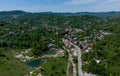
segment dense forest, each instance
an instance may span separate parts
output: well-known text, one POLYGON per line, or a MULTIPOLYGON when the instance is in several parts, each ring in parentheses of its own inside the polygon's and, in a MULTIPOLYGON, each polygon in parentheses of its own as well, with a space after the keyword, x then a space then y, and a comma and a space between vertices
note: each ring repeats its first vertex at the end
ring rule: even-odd
MULTIPOLYGON (((110 13, 109 15, 105 14, 98 16, 99 14, 98 12, 96 17, 93 12, 92 15, 88 14, 82 15, 81 14, 73 15, 69 13, 70 14, 57 14, 51 13, 53 14, 47 13, 32 13, 21 11, 13 11, 9 12, 0 12, 0 48, 10 48, 15 49, 13 48, 22 49, 29 48, 33 48, 33 55, 37 55, 36 56, 43 54, 49 49, 50 49, 49 45, 50 43, 54 43, 56 48, 62 48, 62 45, 61 40, 64 36, 65 32, 64 29, 69 28, 79 28, 83 30, 85 32, 76 34, 76 37, 79 37, 79 40, 83 40, 82 38, 86 36, 95 36, 93 35, 101 30, 106 31, 111 33, 110 35, 106 36, 105 37, 105 38, 101 40, 97 39, 95 41, 95 46, 93 47, 93 51, 88 54, 88 53, 83 54, 82 56, 82 60, 85 62, 89 62, 89 64, 87 64, 83 65, 83 70, 91 73, 96 74, 99 76, 120 76, 120 18, 119 13, 115 14, 110 13), (102 60, 100 64, 97 64, 94 60, 94 58, 98 58, 101 60, 102 60)), ((10 60, 9 59, 4 52, 4 50, 0 49, 0 65, 4 64, 4 62, 2 59, 6 58, 6 59, 10 60)))

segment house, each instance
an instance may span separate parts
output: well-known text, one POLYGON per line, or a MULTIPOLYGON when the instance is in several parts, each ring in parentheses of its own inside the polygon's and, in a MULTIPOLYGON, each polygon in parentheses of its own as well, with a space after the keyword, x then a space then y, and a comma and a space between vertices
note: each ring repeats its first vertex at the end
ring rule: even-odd
POLYGON ((87 49, 84 51, 87 52, 87 53, 91 51, 87 49))
POLYGON ((47 46, 50 47, 54 47, 54 45, 55 44, 51 43, 47 46))
POLYGON ((85 42, 81 42, 81 47, 82 45, 83 49, 86 49, 88 46, 89 45, 85 42))
POLYGON ((95 61, 99 64, 101 61, 97 59, 95 61))

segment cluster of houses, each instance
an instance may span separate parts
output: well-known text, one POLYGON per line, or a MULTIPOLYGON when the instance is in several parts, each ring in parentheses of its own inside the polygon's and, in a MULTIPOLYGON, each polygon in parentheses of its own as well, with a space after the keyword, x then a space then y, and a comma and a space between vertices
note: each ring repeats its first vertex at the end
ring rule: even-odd
POLYGON ((95 38, 100 40, 104 39, 104 37, 111 34, 111 33, 101 30, 100 29, 98 33, 97 31, 95 38))
MULTIPOLYGON (((76 37, 78 36, 74 36, 78 33, 83 32, 85 32, 80 29, 75 29, 67 28, 69 29, 65 29, 65 31, 69 31, 71 33, 66 33, 65 36, 66 39, 69 40, 65 42, 67 43, 64 43, 69 47, 71 47, 71 43, 70 43, 71 42, 75 44, 81 47, 83 51, 81 52, 86 53, 88 53, 92 51, 94 46, 96 45, 96 40, 94 39, 98 39, 101 40, 105 38, 105 36, 112 34, 111 33, 101 30, 97 31, 99 32, 94 33, 95 35, 91 37, 87 36, 89 37, 83 37, 83 41, 78 41, 80 40, 76 37), (69 42, 68 41, 71 41, 69 42)), ((77 56, 77 51, 74 50, 77 50, 72 48, 73 55, 76 56, 77 56)), ((101 63, 101 60, 98 58, 93 59, 97 62, 95 63, 99 63, 97 64, 101 63)))

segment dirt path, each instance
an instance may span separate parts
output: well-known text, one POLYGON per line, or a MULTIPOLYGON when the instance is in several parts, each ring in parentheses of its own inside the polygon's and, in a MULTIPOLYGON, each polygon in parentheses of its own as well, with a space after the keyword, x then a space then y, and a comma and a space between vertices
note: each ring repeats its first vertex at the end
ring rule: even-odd
POLYGON ((67 71, 67 76, 71 76, 69 74, 69 70, 70 64, 70 62, 73 68, 72 71, 73 69, 73 76, 76 76, 77 74, 76 65, 73 61, 73 55, 71 54, 69 49, 65 48, 63 48, 67 50, 69 56, 68 60, 67 71))
POLYGON ((69 61, 71 62, 73 69, 73 76, 76 76, 77 71, 76 70, 76 66, 74 62, 73 63, 73 58, 72 54, 69 53, 69 61))
POLYGON ((73 46, 77 49, 78 53, 78 76, 97 76, 95 75, 90 73, 84 72, 82 70, 82 64, 81 55, 81 51, 80 47, 79 47, 71 42, 70 42, 72 46, 73 46))

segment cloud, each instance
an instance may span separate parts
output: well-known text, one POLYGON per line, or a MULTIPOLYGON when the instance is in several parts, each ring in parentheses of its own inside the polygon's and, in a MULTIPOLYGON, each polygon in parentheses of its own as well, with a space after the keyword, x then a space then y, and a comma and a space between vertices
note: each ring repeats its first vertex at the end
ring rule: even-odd
POLYGON ((106 0, 100 3, 105 4, 110 4, 118 2, 120 2, 120 0, 106 0))
POLYGON ((120 0, 66 0, 66 2, 64 2, 64 5, 69 9, 64 11, 69 11, 74 12, 72 11, 77 12, 82 12, 86 11, 93 12, 97 12, 112 11, 120 11, 120 0))
POLYGON ((100 3, 97 5, 97 3, 94 7, 93 5, 94 9, 94 10, 99 11, 120 11, 120 0, 108 0, 104 1, 100 3), (95 8, 95 6, 96 6, 96 7, 95 8))
POLYGON ((13 10, 18 9, 27 11, 38 12, 44 12, 48 11, 59 12, 88 12, 86 11, 91 12, 98 12, 113 11, 120 11, 120 0, 29 0, 31 1, 27 0, 20 1, 16 0, 13 0, 15 1, 10 3, 11 0, 8 0, 7 2, 4 0, 3 1, 2 3, 2 0, 1 0, 0 5, 0 10, 13 10), (3 6, 6 5, 8 6, 3 6))
POLYGON ((71 1, 67 1, 63 4, 68 5, 74 5, 87 4, 91 4, 96 2, 97 1, 99 0, 69 0, 71 1))
POLYGON ((92 4, 98 5, 101 4, 110 4, 118 2, 120 3, 120 0, 70 0, 65 2, 64 1, 64 5, 91 5, 89 4, 93 5, 92 4))
MULTIPOLYGON (((42 5, 44 6, 41 5, 35 6, 32 8, 27 9, 27 11, 32 11, 30 10, 34 11, 38 11, 42 12, 46 11, 59 12, 100 12, 115 11, 120 11, 120 0, 63 0, 65 1, 61 0, 62 2, 61 3, 57 2, 58 3, 53 6, 49 5, 42 5)), ((54 1, 58 1, 56 0, 48 0, 54 2, 54 1)))

